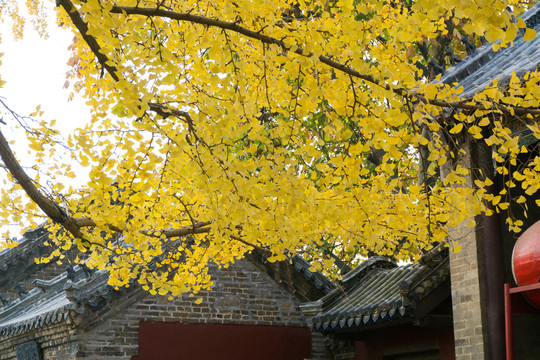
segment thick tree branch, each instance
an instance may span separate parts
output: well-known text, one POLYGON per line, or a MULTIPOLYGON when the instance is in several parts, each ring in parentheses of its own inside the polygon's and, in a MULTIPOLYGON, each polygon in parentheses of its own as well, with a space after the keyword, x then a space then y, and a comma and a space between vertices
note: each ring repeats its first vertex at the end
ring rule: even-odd
POLYGON ((56 4, 63 7, 67 13, 74 25, 76 26, 84 40, 88 45, 92 51, 103 68, 107 70, 110 75, 115 81, 119 81, 116 67, 110 65, 107 56, 100 52, 101 48, 93 36, 88 35, 88 26, 83 20, 80 14, 74 6, 70 0, 57 0, 56 4))
MULTIPOLYGON (((186 21, 202 25, 216 27, 225 30, 230 30, 261 42, 265 44, 274 44, 279 46, 283 50, 289 52, 293 52, 299 55, 307 57, 311 57, 315 54, 306 52, 302 47, 293 47, 280 40, 256 31, 250 30, 239 25, 235 22, 229 22, 188 13, 180 13, 158 8, 148 8, 117 6, 113 6, 110 13, 129 15, 154 16, 167 18, 179 21, 186 21)), ((507 113, 540 115, 540 109, 533 109, 521 107, 510 106, 494 103, 488 106, 481 104, 471 104, 472 99, 465 99, 459 102, 450 102, 434 99, 429 99, 422 95, 402 88, 395 88, 383 82, 371 75, 362 74, 356 70, 333 60, 326 56, 321 55, 317 57, 321 62, 339 71, 372 84, 379 86, 400 96, 408 100, 417 100, 423 103, 441 107, 445 107, 466 110, 498 110, 507 113)))
MULTIPOLYGON (((0 130, 0 156, 5 166, 32 201, 37 204, 46 215, 55 222, 60 224, 76 238, 83 240, 84 236, 80 229, 84 227, 96 227, 95 221, 90 218, 73 218, 68 215, 54 202, 46 197, 34 184, 32 180, 21 167, 10 148, 8 142, 0 130)), ((210 222, 198 222, 190 226, 183 227, 176 229, 152 230, 140 230, 140 234, 153 237, 163 237, 170 238, 210 232, 210 222)), ((124 230, 112 225, 106 225, 114 232, 122 233, 124 230)))
MULTIPOLYGON (((183 236, 210 232, 211 228, 210 227, 211 222, 196 222, 195 224, 175 229, 155 230, 140 230, 139 232, 144 235, 158 238, 164 235, 166 238, 170 238, 183 236)), ((93 227, 97 226, 93 219, 89 218, 78 218, 73 221, 80 227, 93 227)), ((124 231, 122 229, 116 226, 107 224, 106 226, 113 231, 118 233, 122 233, 124 231)))
POLYGON ((0 156, 5 166, 30 198, 31 200, 35 202, 46 215, 54 221, 60 224, 75 237, 82 239, 83 235, 80 230, 80 228, 73 219, 68 216, 58 205, 49 199, 39 191, 30 177, 25 172, 15 158, 13 153, 10 148, 9 145, 2 132, 0 130, 0 156))

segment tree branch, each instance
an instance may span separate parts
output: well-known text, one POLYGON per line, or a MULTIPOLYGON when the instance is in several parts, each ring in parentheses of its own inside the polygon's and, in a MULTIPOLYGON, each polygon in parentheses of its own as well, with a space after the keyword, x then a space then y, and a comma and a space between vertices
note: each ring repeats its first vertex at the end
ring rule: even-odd
MULTIPOLYGON (((202 25, 216 27, 225 30, 230 30, 261 42, 264 44, 274 44, 279 46, 282 50, 295 53, 302 56, 311 57, 315 54, 305 52, 302 47, 296 47, 293 51, 291 45, 288 45, 282 41, 267 35, 242 27, 235 22, 229 22, 188 13, 179 13, 163 9, 119 6, 113 6, 110 13, 129 15, 138 15, 150 17, 154 16, 167 18, 179 21, 186 21, 202 25)), ((465 110, 498 110, 507 113, 523 114, 540 115, 540 110, 521 107, 510 106, 494 103, 490 106, 486 106, 482 104, 468 104, 473 99, 465 99, 459 102, 449 102, 433 99, 429 99, 421 95, 403 88, 395 88, 383 82, 371 75, 362 74, 356 70, 333 60, 326 56, 321 55, 317 57, 321 62, 339 71, 372 84, 379 86, 400 96, 410 101, 417 100, 423 103, 442 107, 446 107, 465 110)))
MULTIPOLYGON (((220 29, 233 31, 266 44, 273 44, 277 45, 285 51, 291 51, 292 46, 280 40, 240 26, 234 22, 229 22, 198 15, 194 15, 189 13, 179 13, 163 9, 155 8, 125 7, 127 6, 113 6, 110 13, 129 15, 140 15, 150 17, 154 16, 167 18, 179 21, 186 21, 202 25, 220 28, 220 29)), ((380 86, 380 81, 371 75, 365 75, 345 65, 332 60, 326 56, 320 55, 318 60, 335 69, 355 77, 380 86)), ((313 56, 313 53, 306 53, 302 47, 297 47, 293 52, 299 55, 307 57, 313 56)), ((384 88, 391 90, 390 86, 383 85, 384 88)))
MULTIPOLYGON (((169 238, 177 237, 202 233, 207 233, 211 230, 210 226, 211 222, 196 222, 195 224, 175 229, 155 230, 140 230, 139 232, 144 235, 158 238, 162 236, 169 238)), ((93 227, 97 226, 93 219, 86 217, 84 218, 79 218, 73 219, 76 224, 81 228, 86 227, 93 227)), ((113 225, 107 224, 106 226, 113 231, 119 233, 125 232, 120 228, 113 225)))
POLYGON ((32 180, 25 172, 15 158, 13 153, 10 148, 9 145, 2 132, 0 130, 0 156, 5 166, 30 198, 30 199, 36 203, 45 214, 55 222, 59 223, 68 231, 77 238, 83 239, 83 235, 80 230, 80 227, 54 202, 49 199, 39 191, 32 180))
POLYGON ((116 67, 112 66, 108 64, 109 60, 106 55, 100 52, 101 48, 94 37, 88 34, 88 27, 82 18, 80 14, 74 6, 70 0, 57 0, 56 4, 63 7, 72 21, 79 31, 84 40, 88 45, 92 51, 103 68, 107 70, 107 71, 115 81, 119 81, 116 67))
MULTIPOLYGON (((528 108, 493 103, 489 106, 476 103, 471 105, 472 99, 467 99, 457 102, 450 102, 434 99, 429 99, 418 93, 402 88, 395 88, 371 75, 362 74, 356 70, 333 60, 326 56, 320 55, 318 60, 334 69, 382 88, 410 101, 419 101, 423 103, 445 108, 449 108, 474 111, 479 110, 496 110, 506 113, 540 115, 540 109, 528 108)), ((179 21, 186 21, 202 25, 215 27, 225 30, 233 31, 266 44, 275 44, 285 51, 295 53, 301 56, 312 57, 314 53, 308 53, 301 47, 297 47, 292 51, 292 45, 288 45, 283 41, 243 27, 234 22, 230 22, 187 13, 180 13, 158 8, 148 8, 117 6, 113 6, 110 12, 115 14, 130 15, 138 15, 150 17, 157 16, 179 21)), ((88 35, 88 27, 70 0, 58 0, 58 5, 64 8, 101 65, 111 76, 115 81, 119 81, 116 67, 110 65, 107 56, 101 53, 101 48, 94 37, 88 35)), ((162 105, 149 103, 150 109, 164 117, 173 115, 184 118, 191 128, 193 124, 187 112, 167 108, 162 105)))
MULTIPOLYGON (((60 224, 76 238, 83 240, 85 235, 81 232, 81 228, 88 227, 96 227, 95 221, 90 218, 73 218, 68 215, 54 202, 41 193, 32 180, 25 172, 15 158, 2 132, 0 130, 0 156, 5 166, 32 201, 37 204, 46 215, 55 222, 60 224)), ((163 236, 169 238, 211 232, 210 222, 197 222, 191 226, 183 227, 175 229, 153 230, 140 230, 139 232, 144 235, 158 238, 163 236)), ((123 230, 113 225, 106 224, 114 232, 122 233, 123 230)))

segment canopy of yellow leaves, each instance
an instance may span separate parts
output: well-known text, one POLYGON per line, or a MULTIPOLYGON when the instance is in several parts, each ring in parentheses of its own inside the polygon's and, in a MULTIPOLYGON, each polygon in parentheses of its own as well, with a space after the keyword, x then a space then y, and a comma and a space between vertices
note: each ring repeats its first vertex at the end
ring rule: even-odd
MULTIPOLYGON (((271 261, 282 260, 289 254, 305 254, 314 260, 315 269, 329 268, 328 249, 352 261, 372 252, 413 259, 430 243, 449 241, 447 230, 485 211, 488 199, 497 211, 508 206, 508 197, 485 193, 486 179, 468 180, 471 168, 457 162, 470 136, 491 145, 501 173, 527 149, 520 146, 506 126, 502 115, 524 107, 523 120, 538 112, 538 74, 532 73, 523 78, 513 78, 507 88, 492 87, 472 99, 460 99, 457 87, 435 85, 418 73, 416 46, 440 37, 457 38, 457 30, 511 42, 522 24, 513 22, 507 7, 521 8, 517 1, 487 0, 467 1, 291 0, 202 0, 196 1, 62 0, 58 9, 59 22, 72 27, 78 39, 73 45, 72 78, 93 109, 93 120, 69 139, 73 160, 91 168, 89 184, 78 190, 54 188, 67 204, 72 218, 90 218, 95 226, 83 227, 84 238, 74 238, 52 226, 55 246, 65 251, 77 245, 91 266, 110 269, 112 286, 124 286, 134 279, 153 293, 176 295, 210 286, 206 266, 210 261, 224 267, 255 247, 269 252, 271 261), (77 14, 87 28, 84 38, 72 14, 77 14), (455 115, 443 116, 443 109, 455 107, 455 115), (175 229, 183 229, 183 237, 173 236, 175 229)), ((24 201, 16 191, 3 191, 2 212, 10 221, 36 213, 35 205, 24 201)), ((534 160, 515 173, 516 187, 521 181, 530 196, 539 188, 540 161, 534 160)), ((28 135, 35 151, 46 157, 54 155, 54 146, 45 145, 47 124, 28 135)), ((56 169, 41 170, 75 176, 68 164, 58 164, 56 169)), ((539 129, 531 120, 529 124, 539 138, 539 129)))

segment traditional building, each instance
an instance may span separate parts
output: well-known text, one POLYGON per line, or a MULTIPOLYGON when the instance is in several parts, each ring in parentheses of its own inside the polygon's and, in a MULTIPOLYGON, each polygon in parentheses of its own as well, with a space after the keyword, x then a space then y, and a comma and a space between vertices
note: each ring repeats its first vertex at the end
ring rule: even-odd
MULTIPOLYGON (((456 359, 505 359, 503 284, 513 282, 511 267, 512 249, 517 237, 513 234, 509 233, 505 221, 509 214, 523 214, 516 206, 491 217, 480 216, 473 220, 477 222, 477 230, 466 240, 461 241, 461 252, 450 255, 456 359)), ((462 97, 471 97, 497 79, 499 88, 504 89, 513 73, 520 77, 525 76, 527 72, 540 69, 540 35, 529 41, 523 41, 523 30, 513 40, 513 45, 495 52, 490 43, 482 46, 451 68, 441 77, 440 82, 451 85, 457 83, 462 89, 462 97)), ((495 184, 486 190, 497 195, 506 180, 496 171, 491 149, 483 140, 477 141, 470 136, 460 144, 466 153, 458 160, 464 166, 472 170, 468 181, 471 185, 475 179, 488 176, 495 184)), ((540 348, 537 337, 540 332, 539 317, 532 315, 525 317, 519 317, 515 324, 516 359, 537 359, 540 355, 540 348)), ((529 152, 521 159, 525 164, 531 155, 539 156, 538 140, 532 134, 523 121, 509 115, 501 116, 501 121, 513 130, 513 136, 519 138, 520 145, 528 147, 529 152)), ((521 16, 528 27, 540 32, 540 3, 521 16)), ((540 219, 540 212, 529 195, 528 217, 521 216, 525 229, 540 219)), ((516 199, 524 191, 519 186, 510 190, 509 196, 516 199)), ((463 237, 459 233, 462 228, 453 229, 455 238, 463 237)), ((508 171, 512 175, 512 167, 508 171)))
POLYGON ((26 234, 18 247, 0 253, 0 287, 2 306, 0 310, 0 359, 139 359, 219 359, 331 359, 322 335, 313 336, 299 307, 301 303, 318 299, 334 289, 334 284, 320 274, 310 272, 308 264, 297 257, 281 263, 268 263, 264 255, 256 252, 226 269, 210 268, 213 281, 212 291, 198 293, 203 301, 198 305, 188 296, 171 299, 161 296, 153 296, 134 284, 128 288, 116 290, 107 285, 108 274, 104 271, 90 271, 79 266, 65 268, 54 263, 35 265, 34 258, 46 252, 47 233, 41 228, 26 234))
MULTIPOLYGON (((505 359, 505 335, 503 283, 513 283, 511 266, 512 252, 517 236, 510 233, 504 220, 510 214, 521 214, 520 209, 512 207, 493 216, 478 216, 472 220, 478 225, 472 235, 465 224, 450 230, 452 239, 460 239, 461 252, 451 252, 439 266, 434 268, 418 263, 398 268, 381 259, 370 260, 360 266, 344 278, 342 286, 316 302, 306 304, 303 310, 313 318, 313 328, 336 339, 348 341, 337 354, 343 359, 368 360, 405 359, 505 359), (415 280, 406 288, 400 282, 401 276, 443 279, 443 274, 451 276, 441 282, 429 280, 430 286, 420 285, 425 298, 417 292, 415 286, 422 280, 415 280), (433 297, 438 299, 434 304, 433 297)), ((452 51, 447 51, 452 67, 445 71, 442 67, 437 71, 444 72, 439 82, 462 87, 462 97, 471 97, 497 79, 500 87, 506 86, 513 73, 522 78, 529 71, 540 70, 540 35, 530 41, 523 41, 521 32, 510 47, 494 52, 491 43, 476 49, 467 40, 469 55, 463 59, 456 59, 452 51)), ((540 359, 540 311, 531 307, 518 294, 513 296, 514 328, 514 350, 516 359, 540 359)), ((472 186, 474 180, 487 175, 495 184, 486 190, 497 195, 505 180, 496 170, 492 156, 492 150, 483 140, 477 141, 471 136, 463 136, 458 146, 466 152, 454 162, 472 170, 468 179, 468 186, 472 186)), ((515 117, 506 116, 500 119, 513 130, 513 135, 530 151, 521 159, 524 164, 531 155, 539 156, 538 141, 524 123, 515 117)), ((528 27, 540 32, 540 3, 521 16, 528 27)), ((528 217, 521 216, 524 230, 540 219, 540 210, 528 195, 528 217)), ((509 190, 511 198, 517 198, 525 192, 519 186, 509 190)), ((454 109, 448 109, 446 116, 451 117, 454 109)))
POLYGON ((418 359, 433 359, 450 360, 455 358, 452 325, 452 309, 450 291, 450 275, 448 250, 438 247, 423 256, 418 263, 400 266, 382 257, 372 257, 345 275, 340 286, 319 300, 302 305, 302 309, 306 315, 312 319, 312 328, 331 337, 335 359, 349 360, 418 359))
POLYGON ((0 310, 0 359, 130 359, 137 360, 160 359, 274 359, 293 360, 316 359, 324 360, 345 359, 397 359, 415 354, 436 355, 445 360, 453 358, 453 345, 450 298, 448 251, 437 248, 424 256, 419 263, 400 266, 381 257, 373 257, 345 275, 338 288, 320 273, 309 271, 309 264, 298 257, 283 262, 269 263, 263 253, 256 251, 226 269, 211 268, 213 283, 211 291, 199 293, 203 300, 199 305, 189 296, 171 299, 151 295, 135 285, 122 289, 115 289, 107 285, 108 274, 104 271, 92 271, 81 266, 67 267, 54 263, 36 264, 33 259, 46 253, 48 234, 41 228, 26 233, 19 246, 0 253, 0 292, 2 303, 0 310))

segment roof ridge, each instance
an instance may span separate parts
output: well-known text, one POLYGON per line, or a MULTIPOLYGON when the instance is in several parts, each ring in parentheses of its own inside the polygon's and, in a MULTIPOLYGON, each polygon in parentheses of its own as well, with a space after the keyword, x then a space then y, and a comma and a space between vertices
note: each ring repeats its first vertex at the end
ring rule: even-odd
MULTIPOLYGON (((40 284, 33 288, 24 297, 17 299, 0 310, 0 334, 5 335, 24 332, 46 325, 57 323, 70 319, 74 321, 79 321, 77 315, 83 313, 89 308, 94 308, 102 306, 104 301, 111 299, 112 288, 107 284, 108 272, 104 270, 99 270, 88 275, 81 266, 77 265, 73 267, 74 272, 65 271, 49 281, 42 280, 40 284)), ((124 290, 120 288, 119 292, 124 290)))
POLYGON ((312 272, 310 269, 312 265, 306 260, 298 255, 294 255, 291 259, 292 264, 295 270, 303 275, 305 279, 312 282, 318 289, 322 289, 326 293, 330 292, 337 287, 332 281, 321 272, 317 270, 312 272))
POLYGON ((17 246, 4 250, 0 252, 0 286, 1 286, 9 282, 16 275, 27 270, 31 266, 38 265, 33 261, 28 261, 32 258, 40 257, 47 254, 50 249, 44 244, 48 238, 48 231, 42 226, 32 229, 24 233, 17 246), (9 279, 1 279, 9 273, 9 279), (17 274, 13 274, 13 269, 17 268, 17 274))
POLYGON ((423 260, 403 266, 398 266, 381 257, 366 261, 348 280, 356 279, 354 286, 338 289, 317 301, 301 305, 301 309, 307 316, 312 318, 313 326, 315 330, 324 332, 353 327, 363 326, 390 320, 406 322, 414 317, 418 302, 423 299, 447 279, 449 275, 449 259, 447 249, 440 245, 429 251, 423 256, 423 260))
POLYGON ((344 275, 341 281, 341 285, 347 289, 354 287, 366 276, 374 269, 390 269, 398 267, 396 263, 382 256, 374 256, 362 262, 352 270, 344 275))
POLYGON ((534 5, 530 8, 524 13, 520 16, 525 22, 529 28, 535 28, 540 25, 540 2, 534 5))

